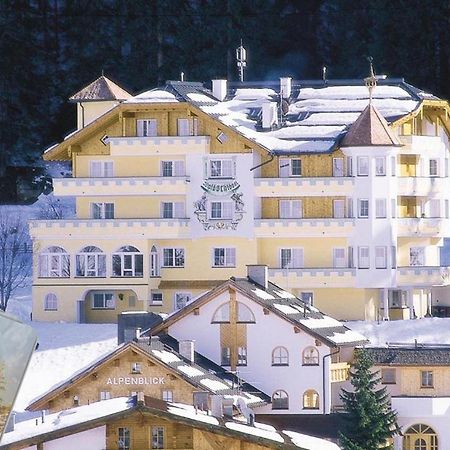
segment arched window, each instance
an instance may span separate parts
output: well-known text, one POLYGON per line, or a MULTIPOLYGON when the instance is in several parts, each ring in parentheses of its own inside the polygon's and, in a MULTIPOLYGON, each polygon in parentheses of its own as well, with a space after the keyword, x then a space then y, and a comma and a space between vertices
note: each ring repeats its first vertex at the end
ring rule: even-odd
POLYGON ((289 409, 289 398, 287 392, 283 390, 278 390, 273 393, 272 398, 272 409, 275 410, 284 410, 289 409))
POLYGON ((49 311, 57 311, 58 307, 57 302, 57 298, 55 294, 53 293, 47 293, 44 300, 44 310, 49 311))
POLYGON ((279 346, 274 348, 272 352, 272 365, 275 366, 288 366, 289 364, 289 356, 288 351, 285 347, 279 346))
POLYGON ((314 390, 308 390, 304 392, 303 397, 303 409, 319 409, 319 397, 318 393, 314 390))
POLYGON ((82 249, 76 256, 76 277, 106 277, 106 256, 99 247, 91 246, 87 246, 82 249))
POLYGON ((415 424, 409 428, 404 432, 403 445, 403 450, 438 450, 438 438, 436 432, 432 428, 427 425, 423 424, 415 424))
POLYGON ((319 355, 318 350, 314 347, 308 347, 304 349, 302 359, 302 364, 305 365, 319 365, 319 355))
POLYGON ((51 246, 39 255, 39 277, 47 278, 60 277, 70 277, 70 256, 63 248, 55 246, 51 246))
POLYGON ((136 248, 132 246, 124 246, 112 255, 112 275, 115 277, 143 277, 143 256, 141 252, 136 248))
POLYGON ((153 277, 159 277, 160 275, 160 267, 159 256, 157 248, 153 245, 151 249, 150 256, 150 276, 153 277))
MULTIPOLYGON (((250 309, 244 304, 240 302, 236 302, 237 308, 237 312, 236 323, 255 323, 255 319, 254 315, 250 309)), ((218 307, 213 316, 212 323, 230 323, 230 301, 218 307)))

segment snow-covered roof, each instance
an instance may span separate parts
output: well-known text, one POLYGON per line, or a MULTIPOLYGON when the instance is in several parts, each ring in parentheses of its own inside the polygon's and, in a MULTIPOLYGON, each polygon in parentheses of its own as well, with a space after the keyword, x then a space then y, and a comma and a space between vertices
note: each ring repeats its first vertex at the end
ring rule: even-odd
POLYGON ((154 398, 137 396, 129 398, 123 397, 102 401, 52 414, 45 417, 44 423, 39 419, 32 419, 16 424, 14 430, 5 434, 0 443, 2 447, 8 448, 46 442, 50 441, 104 425, 117 418, 121 417, 125 418, 134 413, 159 417, 193 427, 207 430, 216 434, 230 436, 245 442, 254 442, 265 447, 280 448, 280 444, 287 449, 320 450, 339 450, 338 446, 328 441, 291 431, 281 431, 272 426, 256 422, 251 426, 243 421, 225 417, 215 417, 206 412, 200 411, 192 406, 176 403, 168 403, 154 398))
POLYGON ((167 91, 159 89, 153 89, 141 93, 127 100, 127 103, 146 103, 144 102, 153 103, 178 102, 178 101, 175 95, 167 91))
MULTIPOLYGON (((205 87, 199 83, 170 82, 168 87, 186 101, 191 102, 208 114, 274 153, 278 154, 325 153, 333 151, 348 128, 359 116, 369 103, 369 93, 362 80, 328 80, 326 84, 314 82, 292 80, 292 96, 286 101, 281 102, 279 96, 279 87, 272 82, 229 84, 228 94, 224 101, 219 101, 205 94, 205 87), (273 102, 279 105, 278 111, 281 118, 270 130, 263 130, 261 126, 262 104, 269 102, 273 102), (196 94, 200 89, 202 94, 196 94)), ((398 79, 386 79, 381 81, 373 93, 373 104, 388 122, 408 114, 417 109, 423 98, 434 98, 398 79)))

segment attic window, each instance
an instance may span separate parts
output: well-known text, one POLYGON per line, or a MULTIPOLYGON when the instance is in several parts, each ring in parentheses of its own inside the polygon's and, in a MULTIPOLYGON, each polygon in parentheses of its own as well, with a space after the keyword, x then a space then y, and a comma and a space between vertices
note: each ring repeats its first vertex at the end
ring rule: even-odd
POLYGON ((222 132, 220 132, 217 137, 217 140, 222 144, 224 144, 228 139, 227 135, 222 132))

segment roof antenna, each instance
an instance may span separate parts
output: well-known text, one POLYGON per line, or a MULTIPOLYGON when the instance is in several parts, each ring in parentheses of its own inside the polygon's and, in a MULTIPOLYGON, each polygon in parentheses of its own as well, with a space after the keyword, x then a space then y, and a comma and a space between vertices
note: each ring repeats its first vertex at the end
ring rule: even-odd
POLYGON ((323 66, 322 71, 322 77, 324 84, 327 84, 327 67, 325 66, 323 66))
POLYGON ((101 76, 104 76, 104 69, 102 69, 101 76))
POLYGON ((185 75, 183 71, 180 73, 180 81, 183 82, 184 82, 184 75, 185 75))
POLYGON ((369 56, 367 59, 368 59, 370 67, 370 72, 368 77, 364 79, 365 83, 366 86, 369 92, 369 106, 372 102, 372 99, 373 91, 377 85, 377 81, 376 77, 374 73, 373 64, 373 58, 369 56))
POLYGON ((242 40, 241 38, 241 43, 239 47, 236 50, 236 57, 239 76, 240 81, 243 82, 244 80, 244 67, 245 69, 247 64, 246 61, 246 50, 243 46, 242 40))

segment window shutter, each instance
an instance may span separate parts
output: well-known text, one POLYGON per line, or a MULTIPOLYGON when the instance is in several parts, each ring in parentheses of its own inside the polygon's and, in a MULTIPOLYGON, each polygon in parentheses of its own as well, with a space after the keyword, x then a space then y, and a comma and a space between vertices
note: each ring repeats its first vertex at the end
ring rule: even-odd
POLYGON ((183 118, 180 119, 179 118, 177 122, 178 126, 178 135, 181 136, 189 136, 190 134, 190 128, 189 119, 183 118))
POLYGON ((294 218, 302 218, 302 201, 300 200, 295 200, 291 202, 293 203, 292 204, 291 217, 294 218))
POLYGON ((137 136, 140 137, 144 136, 144 131, 143 120, 137 120, 137 136))
POLYGON ((45 277, 49 276, 48 258, 47 255, 40 255, 39 258, 39 271, 40 277, 45 277))
POLYGON ((93 177, 101 177, 101 167, 102 163, 99 161, 91 161, 90 166, 90 176, 93 177))
POLYGON ((290 160, 287 158, 280 158, 279 163, 279 173, 280 177, 289 177, 290 175, 290 160))
POLYGON ((375 249, 375 260, 376 268, 386 268, 386 247, 378 246, 375 249))
POLYGON ((223 202, 222 205, 222 218, 229 219, 231 219, 233 215, 233 203, 231 202, 223 202))
POLYGON ((182 202, 177 202, 173 205, 175 205, 175 218, 184 218, 185 216, 185 204, 182 202))
POLYGON ((174 161, 174 175, 178 177, 180 176, 184 176, 185 174, 185 165, 184 161, 180 160, 181 161, 174 161))
POLYGON ((225 255, 226 257, 226 263, 225 261, 226 266, 235 266, 236 264, 236 249, 234 248, 228 248, 225 255))
POLYGON ((231 160, 223 160, 222 163, 222 176, 225 177, 233 177, 233 165, 231 160))
POLYGON ((291 254, 292 268, 299 268, 303 267, 303 249, 301 249, 295 248, 297 249, 292 249, 291 254))
POLYGON ((280 200, 279 202, 280 214, 280 218, 290 218, 290 201, 288 200, 280 200))
POLYGON ((104 164, 104 176, 107 177, 112 177, 114 176, 113 171, 113 162, 111 161, 105 161, 104 164))
POLYGON ((147 136, 157 136, 158 134, 157 130, 158 126, 157 120, 155 119, 149 119, 147 123, 147 136))

